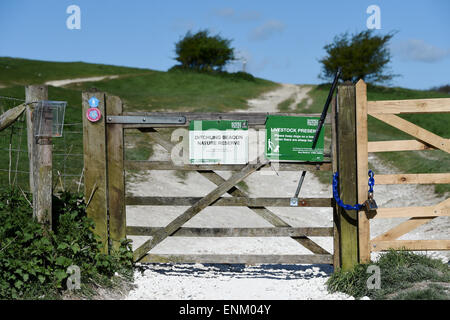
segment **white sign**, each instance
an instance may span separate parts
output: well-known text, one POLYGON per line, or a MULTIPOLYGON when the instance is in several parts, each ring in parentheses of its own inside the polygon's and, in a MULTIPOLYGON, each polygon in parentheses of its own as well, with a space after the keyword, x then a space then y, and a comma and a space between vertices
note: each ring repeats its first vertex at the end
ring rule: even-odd
POLYGON ((248 163, 248 125, 247 121, 241 120, 228 120, 214 121, 196 120, 190 122, 189 133, 189 159, 191 164, 244 164, 248 163))

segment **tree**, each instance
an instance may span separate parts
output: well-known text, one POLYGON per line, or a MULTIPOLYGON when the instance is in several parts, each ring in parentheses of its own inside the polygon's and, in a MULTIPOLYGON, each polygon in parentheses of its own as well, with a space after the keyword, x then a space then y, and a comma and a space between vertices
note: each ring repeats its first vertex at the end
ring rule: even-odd
POLYGON ((178 56, 174 59, 181 63, 181 67, 191 69, 202 71, 221 71, 224 66, 230 61, 234 59, 234 48, 230 48, 231 40, 225 39, 217 35, 211 37, 208 30, 201 30, 194 34, 189 31, 186 34, 180 41, 176 43, 176 47, 175 51, 178 56))
POLYGON ((324 48, 328 55, 320 60, 322 64, 322 72, 319 77, 326 80, 333 78, 335 73, 339 66, 343 69, 341 79, 352 81, 362 79, 367 82, 385 82, 390 80, 397 75, 386 73, 387 65, 391 59, 390 51, 387 46, 388 42, 394 36, 393 32, 383 36, 374 35, 372 30, 368 30, 349 36, 347 32, 336 36, 331 44, 327 44, 324 48))

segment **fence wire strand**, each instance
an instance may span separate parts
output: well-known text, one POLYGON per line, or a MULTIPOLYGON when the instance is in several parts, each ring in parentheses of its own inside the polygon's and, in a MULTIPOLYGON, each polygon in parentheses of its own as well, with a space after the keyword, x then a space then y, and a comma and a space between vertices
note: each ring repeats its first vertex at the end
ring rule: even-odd
MULTIPOLYGON (((25 111, 11 126, 0 132, 0 186, 4 187, 8 186, 22 190, 30 191, 29 181, 30 167, 28 153, 28 142, 26 118, 25 111)), ((68 130, 63 130, 63 138, 52 138, 53 150, 53 185, 56 185, 54 192, 65 190, 68 191, 80 191, 83 183, 82 175, 83 169, 82 122, 63 123, 68 130)), ((25 102, 25 100, 20 98, 4 96, 0 95, 0 115, 8 110, 25 102)))

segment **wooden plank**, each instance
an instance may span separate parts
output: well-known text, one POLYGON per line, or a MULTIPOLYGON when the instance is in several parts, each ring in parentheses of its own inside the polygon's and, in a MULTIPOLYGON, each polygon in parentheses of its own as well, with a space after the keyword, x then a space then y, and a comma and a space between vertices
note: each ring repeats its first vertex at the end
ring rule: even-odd
POLYGON ((414 140, 394 140, 390 141, 372 141, 368 143, 368 152, 380 152, 403 151, 407 151, 428 150, 436 150, 436 148, 428 144, 426 144, 420 141, 414 140))
POLYGON ((386 208, 378 208, 377 213, 373 218, 375 219, 386 218, 399 218, 422 217, 427 217, 446 216, 450 216, 450 209, 449 207, 438 209, 434 206, 426 206, 422 207, 408 207, 386 208))
MULTIPOLYGON (((245 167, 245 165, 177 165, 169 161, 149 161, 145 160, 139 161, 133 160, 125 161, 125 169, 142 170, 170 170, 197 171, 202 170, 206 171, 210 170, 217 171, 238 171, 245 167)), ((279 163, 277 167, 277 171, 331 171, 331 162, 323 162, 321 163, 279 163)), ((263 168, 270 168, 270 164, 266 164, 260 167, 263 168)))
POLYGON ((143 263, 207 263, 230 264, 252 264, 250 265, 259 264, 332 264, 332 255, 328 254, 324 255, 262 255, 240 254, 185 254, 181 255, 163 254, 147 254, 139 261, 143 263))
POLYGON ((36 144, 36 140, 34 137, 33 115, 34 108, 37 102, 43 100, 48 100, 48 86, 43 86, 31 85, 29 86, 25 86, 25 101, 27 105, 26 113, 27 121, 27 145, 28 149, 29 169, 30 192, 34 193, 33 194, 33 203, 36 203, 35 197, 34 190, 36 170, 35 166, 37 162, 33 160, 35 154, 36 144))
POLYGON ((368 103, 368 108, 369 114, 377 113, 392 114, 415 113, 450 113, 450 98, 434 98, 432 99, 421 99, 399 100, 370 101, 368 103))
MULTIPOLYGON (((368 198, 368 137, 367 114, 367 86, 363 80, 359 80, 355 86, 356 102, 356 140, 357 186, 357 203, 364 203, 368 198)), ((358 212, 358 236, 359 258, 359 263, 366 263, 370 261, 370 223, 364 208, 358 212)))
POLYGON ((108 228, 107 193, 107 172, 106 143, 106 136, 104 114, 105 116, 105 94, 99 91, 82 92, 82 108, 83 130, 84 169, 84 191, 86 202, 90 199, 89 205, 87 207, 87 216, 94 220, 95 226, 94 232, 98 235, 103 246, 102 253, 108 253, 108 243, 109 239, 108 228), (96 122, 90 122, 86 117, 86 112, 89 107, 88 99, 95 96, 99 101, 98 108, 103 116, 96 122))
MULTIPOLYGON (((270 227, 250 228, 205 228, 185 227, 181 227, 171 236, 182 237, 301 237, 306 236, 325 237, 333 235, 333 228, 329 227, 284 227, 274 228, 270 227)), ((151 227, 127 226, 127 235, 140 236, 150 236, 156 232, 160 231, 163 227, 151 227)))
MULTIPOLYGON (((334 95, 331 105, 331 146, 332 168, 332 173, 338 172, 338 166, 337 129, 337 99, 334 95)), ((333 248, 333 265, 335 270, 339 270, 341 265, 340 258, 340 231, 338 211, 338 206, 333 196, 332 200, 333 214, 333 248)))
MULTIPOLYGON (((290 207, 290 198, 260 198, 238 197, 220 197, 210 206, 235 206, 258 207, 290 207)), ((125 198, 126 205, 131 205, 164 206, 191 206, 201 199, 201 197, 171 197, 149 196, 143 197, 129 196, 125 198)), ((331 198, 299 198, 299 207, 331 207, 331 198)))
POLYGON ((406 133, 423 142, 433 146, 438 149, 442 150, 450 154, 450 139, 445 139, 404 119, 392 114, 388 114, 374 113, 372 116, 406 133))
POLYGON ((429 222, 436 217, 415 217, 417 218, 412 218, 408 220, 401 223, 395 227, 380 235, 373 239, 375 241, 379 241, 394 240, 406 234, 420 226, 425 224, 429 222))
MULTIPOLYGON (((346 85, 342 85, 338 87, 338 141, 339 155, 338 164, 340 197, 344 203, 353 205, 357 203, 358 199, 357 171, 356 154, 356 109, 355 86, 351 84, 346 85)), ((346 210, 339 206, 340 241, 341 266, 343 270, 351 270, 358 262, 358 213, 354 210, 346 210)))
POLYGON ((156 143, 160 145, 170 153, 174 145, 165 139, 164 138, 160 133, 153 128, 144 128, 139 130, 142 132, 147 133, 148 137, 156 143))
POLYGON ((152 239, 148 240, 142 245, 134 251, 133 256, 134 260, 138 261, 149 251, 155 246, 172 234, 185 223, 188 221, 205 208, 215 201, 232 187, 260 168, 265 163, 260 163, 256 164, 249 164, 240 171, 234 174, 227 180, 179 216, 170 223, 162 230, 153 235, 152 239))
POLYGON ((381 174, 383 175, 377 174, 376 177, 376 185, 405 184, 446 184, 450 183, 450 173, 425 173, 423 174, 381 174))
MULTIPOLYGON (((31 85, 25 87, 25 93, 27 106, 27 127, 28 149, 30 168, 30 190, 33 194, 33 216, 37 221, 43 225, 46 230, 51 230, 52 226, 52 151, 51 137, 47 138, 36 138, 34 130, 39 120, 36 115, 35 108, 38 102, 44 100, 48 100, 48 87, 41 85, 31 85)), ((47 120, 42 125, 52 125, 47 120)))
POLYGON ((5 129, 7 128, 15 122, 22 114, 26 109, 26 104, 22 104, 8 110, 2 114, 0 116, 0 132, 5 129))
MULTIPOLYGON (((126 238, 126 222, 125 199, 124 163, 124 152, 123 148, 124 142, 124 138, 123 129, 121 124, 112 124, 107 126, 106 132, 107 138, 107 157, 108 179, 108 199, 109 221, 109 231, 110 243, 113 249, 118 250, 120 246, 120 241, 126 238)), ((106 95, 106 115, 121 115, 123 108, 122 100, 119 97, 106 95)))
POLYGON ((380 241, 376 241, 372 240, 371 243, 372 251, 383 251, 391 249, 400 250, 422 251, 433 250, 439 251, 440 250, 450 250, 450 240, 398 240, 380 241))

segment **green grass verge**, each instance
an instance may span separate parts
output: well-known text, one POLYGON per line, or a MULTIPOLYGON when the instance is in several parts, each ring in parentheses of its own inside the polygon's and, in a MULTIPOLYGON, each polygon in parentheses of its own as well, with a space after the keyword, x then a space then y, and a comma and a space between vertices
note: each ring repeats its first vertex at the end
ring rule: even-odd
POLYGON ((345 271, 339 270, 334 273, 327 282, 327 287, 330 292, 343 292, 356 298, 360 298, 366 296, 374 300, 387 299, 410 299, 414 298, 418 299, 422 298, 427 299, 444 299, 448 300, 450 297, 448 290, 443 289, 442 284, 450 285, 450 271, 448 265, 439 260, 431 258, 421 254, 416 254, 406 251, 396 251, 392 250, 380 256, 379 261, 366 264, 356 265, 351 271, 345 271), (381 281, 379 289, 369 289, 367 283, 373 273, 367 271, 370 265, 379 267, 381 281))

